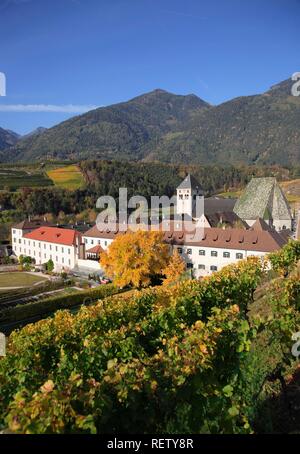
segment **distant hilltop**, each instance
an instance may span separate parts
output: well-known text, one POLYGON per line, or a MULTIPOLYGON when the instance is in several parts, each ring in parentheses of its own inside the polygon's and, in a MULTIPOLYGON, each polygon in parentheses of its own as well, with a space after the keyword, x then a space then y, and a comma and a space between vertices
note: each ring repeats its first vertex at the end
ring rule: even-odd
POLYGON ((13 162, 20 161, 31 162, 49 159, 110 159, 191 164, 243 164, 294 165, 300 163, 300 133, 299 129, 300 107, 300 97, 292 96, 291 91, 294 81, 287 80, 274 86, 263 94, 239 97, 214 107, 195 95, 176 95, 160 89, 142 95, 128 101, 106 107, 101 107, 70 119, 38 134, 31 134, 17 141, 13 138, 2 142, 2 152, 0 152, 0 162, 13 162))

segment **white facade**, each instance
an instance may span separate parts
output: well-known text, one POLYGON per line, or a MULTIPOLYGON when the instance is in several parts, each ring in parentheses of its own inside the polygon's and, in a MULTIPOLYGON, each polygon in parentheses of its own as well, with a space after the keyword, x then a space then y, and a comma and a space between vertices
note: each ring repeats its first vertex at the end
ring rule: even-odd
POLYGON ((196 203, 197 197, 199 198, 203 196, 203 191, 200 186, 190 174, 189 174, 177 188, 177 192, 176 211, 178 215, 183 215, 185 214, 192 218, 195 214, 197 218, 199 213, 195 213, 196 203))
MULTIPOLYGON (((269 228, 273 228, 277 231, 287 230, 286 229, 292 230, 293 226, 293 222, 292 219, 278 219, 274 220, 265 220, 265 222, 271 227, 269 228)), ((256 220, 250 220, 248 219, 244 221, 248 224, 249 227, 252 227, 256 220)))
POLYGON ((22 247, 23 232, 22 229, 12 228, 11 232, 12 236, 12 247, 13 251, 17 257, 18 256, 22 254, 19 253, 21 247, 22 247))
POLYGON ((192 217, 193 211, 193 198, 192 189, 177 189, 177 214, 187 214, 191 217, 192 217))
POLYGON ((19 258, 21 255, 30 257, 35 260, 36 265, 40 265, 44 264, 50 260, 52 260, 54 264, 54 271, 58 272, 63 271, 68 271, 74 268, 77 263, 78 258, 78 254, 76 245, 66 245, 24 238, 22 230, 13 228, 12 231, 12 246, 14 254, 19 258))
POLYGON ((212 273, 220 270, 227 265, 237 263, 237 262, 250 256, 264 257, 266 253, 265 252, 244 250, 242 249, 238 250, 234 249, 226 249, 214 247, 215 248, 208 247, 190 246, 182 245, 184 246, 173 245, 173 251, 177 249, 178 252, 185 261, 188 269, 192 270, 194 277, 204 277, 212 274, 212 273))
POLYGON ((102 247, 105 251, 107 249, 109 245, 113 242, 113 239, 101 238, 100 234, 99 232, 99 237, 96 237, 82 236, 82 239, 85 245, 85 248, 86 252, 88 249, 94 248, 93 247, 98 245, 102 247))
MULTIPOLYGON (((245 249, 235 249, 215 247, 205 247, 185 245, 173 245, 170 249, 171 253, 177 249, 179 255, 183 258, 187 265, 187 270, 192 270, 192 275, 196 278, 211 275, 213 272, 221 270, 225 266, 235 263, 250 256, 264 257, 266 252, 243 250, 245 249)), ((85 242, 86 250, 95 246, 100 244, 103 249, 107 249, 114 239, 101 238, 101 234, 99 231, 99 238, 83 236, 83 241, 85 242)), ((80 266, 85 266, 84 262, 88 260, 80 260, 80 266)), ((97 267, 99 267, 98 262, 95 262, 97 267)))
MULTIPOLYGON (((208 228, 203 239, 203 244, 180 244, 185 239, 179 240, 184 236, 177 235, 176 231, 172 232, 172 226, 168 225, 172 236, 166 234, 165 239, 171 245, 170 253, 176 249, 185 261, 188 269, 195 278, 207 276, 227 265, 235 263, 250 256, 264 257, 270 251, 281 247, 279 234, 273 231, 252 231, 233 229, 208 228), (232 247, 229 246, 232 240, 232 247), (259 247, 256 246, 259 240, 259 247), (174 237, 171 239, 174 232, 174 237)), ((104 232, 92 230, 76 240, 76 244, 66 245, 53 242, 27 238, 23 234, 22 229, 12 228, 12 237, 13 251, 18 258, 22 255, 32 257, 37 265, 45 264, 51 259, 54 264, 54 271, 58 272, 76 269, 102 271, 99 264, 99 258, 91 260, 87 253, 89 249, 99 246, 105 251, 113 241, 117 232, 104 232), (84 247, 79 245, 80 240, 84 247)), ((37 234, 33 231, 30 235, 37 238, 37 234)))

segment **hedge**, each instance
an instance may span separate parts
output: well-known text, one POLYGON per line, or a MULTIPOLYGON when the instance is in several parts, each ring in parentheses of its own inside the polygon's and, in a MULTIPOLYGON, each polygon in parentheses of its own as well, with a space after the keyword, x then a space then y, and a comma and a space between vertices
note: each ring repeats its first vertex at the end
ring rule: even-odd
POLYGON ((39 283, 37 285, 30 287, 25 287, 17 289, 11 289, 2 293, 0 290, 0 312, 1 310, 1 304, 10 304, 16 306, 19 304, 19 300, 26 298, 33 298, 38 295, 41 295, 41 299, 43 296, 42 294, 46 292, 52 291, 71 286, 71 280, 65 281, 61 280, 53 281, 47 280, 47 281, 39 283))
POLYGON ((35 302, 32 302, 27 304, 5 309, 0 312, 0 323, 16 322, 35 316, 49 314, 60 309, 68 309, 83 304, 89 304, 95 302, 100 299, 124 291, 111 284, 107 284, 96 288, 85 291, 81 291, 77 293, 68 295, 59 296, 55 296, 35 302))

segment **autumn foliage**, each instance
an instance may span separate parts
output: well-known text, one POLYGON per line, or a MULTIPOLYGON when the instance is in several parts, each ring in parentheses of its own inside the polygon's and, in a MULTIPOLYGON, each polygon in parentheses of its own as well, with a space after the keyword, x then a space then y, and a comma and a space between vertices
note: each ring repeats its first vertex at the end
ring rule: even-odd
POLYGON ((163 242, 163 233, 156 231, 149 232, 141 230, 136 232, 129 231, 124 234, 119 234, 110 246, 107 251, 101 254, 100 263, 107 275, 113 279, 115 284, 121 287, 129 285, 139 288, 148 286, 156 275, 161 275, 162 271, 167 265, 169 258, 169 246, 163 242))
POLYGON ((173 254, 170 258, 167 267, 162 270, 162 273, 165 277, 164 281, 164 285, 171 285, 177 283, 183 276, 186 270, 186 266, 184 261, 181 257, 176 249, 173 254))
POLYGON ((253 304, 255 290, 268 279, 268 272, 258 257, 252 257, 227 267, 204 280, 186 280, 171 286, 162 286, 134 291, 128 299, 123 294, 103 299, 95 305, 83 307, 75 314, 60 310, 52 317, 13 332, 9 338, 6 357, 0 359, 0 429, 7 428, 18 433, 160 433, 165 434, 192 433, 248 433, 256 430, 255 419, 262 406, 262 395, 270 385, 269 378, 275 370, 284 373, 285 362, 289 367, 294 360, 291 350, 291 337, 300 324, 300 287, 297 273, 293 270, 287 279, 281 278, 270 281, 263 301, 263 309, 269 303, 273 309, 271 314, 261 315, 257 320, 248 313, 253 304), (261 344, 266 335, 268 343, 261 344))

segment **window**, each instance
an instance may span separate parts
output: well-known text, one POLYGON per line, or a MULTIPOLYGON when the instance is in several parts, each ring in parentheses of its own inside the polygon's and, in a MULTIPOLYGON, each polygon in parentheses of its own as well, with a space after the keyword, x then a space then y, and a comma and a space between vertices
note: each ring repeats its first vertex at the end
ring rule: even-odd
POLYGON ((46 244, 44 244, 44 249, 46 249, 46 244))
POLYGON ((62 258, 62 262, 64 265, 64 258, 62 258))
POLYGON ((19 239, 19 244, 21 244, 21 239, 19 239))
POLYGON ((198 264, 198 269, 201 270, 205 270, 205 265, 203 264, 198 264))
POLYGON ((183 195, 181 193, 179 196, 180 201, 181 200, 183 200, 183 195))
POLYGON ((85 240, 85 244, 89 243, 87 242, 89 241, 85 238, 84 242, 85 240))
POLYGON ((210 270, 214 272, 218 270, 217 266, 212 265, 211 267, 210 265, 210 270))
POLYGON ((205 256, 205 250, 199 250, 199 255, 204 256, 205 256))
POLYGON ((236 253, 236 259, 243 259, 243 254, 241 253, 236 253))
POLYGON ((56 255, 56 262, 58 262, 58 257, 56 255))
POLYGON ((68 263, 70 267, 71 264, 71 260, 69 258, 68 263))
POLYGON ((61 251, 63 254, 64 252, 64 248, 62 246, 61 251))
POLYGON ((39 249, 41 247, 41 243, 39 241, 38 247, 39 245, 39 249))
POLYGON ((16 230, 13 230, 13 234, 16 234, 16 230))
POLYGON ((105 241, 105 246, 107 246, 107 241, 105 241))
POLYGON ((187 249, 187 254, 190 254, 188 255, 192 254, 192 249, 190 248, 187 249))
POLYGON ((52 245, 50 244, 49 248, 50 246, 50 250, 52 250, 52 245))
POLYGON ((46 260, 46 254, 45 252, 44 257, 46 260))
POLYGON ((187 269, 193 269, 193 263, 189 263, 191 262, 187 263, 186 267, 187 265, 187 269))
POLYGON ((100 239, 99 241, 98 239, 98 245, 102 244, 101 243, 100 239))
POLYGON ((68 254, 71 254, 71 251, 69 247, 68 252, 68 254))
POLYGON ((223 257, 226 258, 230 258, 230 253, 228 252, 223 252, 223 257))
POLYGON ((182 248, 177 248, 177 250, 178 254, 182 254, 183 251, 182 248))
POLYGON ((92 246, 94 244, 94 240, 92 238, 91 243, 92 246))
POLYGON ((213 257, 217 257, 218 256, 218 252, 216 251, 211 251, 211 256, 213 257))
POLYGON ((57 253, 58 250, 58 247, 56 245, 55 249, 57 253))
POLYGON ((34 240, 33 245, 35 248, 35 242, 34 240))
POLYGON ((16 238, 14 238, 13 241, 16 242, 16 238))

